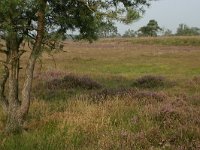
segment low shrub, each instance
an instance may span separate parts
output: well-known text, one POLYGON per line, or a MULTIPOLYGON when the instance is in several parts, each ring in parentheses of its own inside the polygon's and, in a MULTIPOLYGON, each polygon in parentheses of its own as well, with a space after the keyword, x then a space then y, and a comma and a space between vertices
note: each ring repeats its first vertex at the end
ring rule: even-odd
POLYGON ((194 76, 192 79, 192 81, 196 83, 196 84, 200 84, 200 76, 194 76))
POLYGON ((101 84, 97 82, 86 76, 81 77, 73 75, 65 75, 67 76, 63 76, 65 77, 61 79, 55 79, 46 83, 48 89, 54 90, 55 89, 63 89, 78 88, 89 89, 87 90, 95 89, 99 89, 103 86, 101 84))
POLYGON ((172 85, 172 82, 168 81, 165 77, 161 76, 146 75, 144 76, 143 76, 135 80, 132 85, 133 87, 144 88, 157 88, 167 86, 172 85))
POLYGON ((133 97, 139 99, 139 100, 144 99, 146 99, 146 103, 147 101, 148 100, 153 101, 153 100, 157 102, 160 102, 165 100, 168 99, 167 93, 166 95, 164 92, 159 92, 145 91, 147 90, 142 91, 138 90, 138 92, 133 95, 133 97))
POLYGON ((191 103, 191 104, 198 107, 199 105, 200 107, 200 95, 198 94, 190 96, 186 99, 191 103))
POLYGON ((185 100, 180 97, 170 97, 169 99, 153 106, 152 105, 148 105, 148 107, 146 107, 144 112, 146 112, 151 120, 153 121, 155 126, 159 129, 156 129, 162 133, 163 139, 162 145, 165 146, 167 145, 170 149, 197 149, 199 148, 200 134, 199 130, 200 122, 199 116, 200 114, 199 108, 194 107, 189 103, 185 100))
POLYGON ((180 126, 198 126, 200 125, 200 121, 199 117, 200 113, 199 108, 191 107, 192 105, 190 104, 186 101, 182 99, 178 98, 173 98, 175 99, 163 102, 155 109, 154 110, 152 114, 153 118, 160 126, 160 127, 169 128, 175 129, 180 126))
POLYGON ((42 81, 37 85, 33 88, 33 96, 41 98, 44 100, 62 100, 70 97, 79 93, 80 90, 90 90, 103 88, 101 87, 103 86, 99 83, 86 76, 83 76, 81 77, 70 74, 68 75, 66 75, 62 78, 54 78, 51 80, 47 79, 47 81, 44 80, 42 81))
POLYGON ((76 88, 80 88, 89 90, 94 89, 98 89, 102 88, 102 85, 99 83, 86 76, 84 76, 80 77, 75 75, 69 74, 70 75, 66 75, 62 78, 55 78, 51 80, 45 81, 42 82, 44 83, 40 83, 34 88, 37 89, 54 90, 64 90, 76 88))
POLYGON ((188 81, 186 85, 186 87, 194 90, 199 90, 200 88, 200 76, 195 76, 190 79, 188 81))

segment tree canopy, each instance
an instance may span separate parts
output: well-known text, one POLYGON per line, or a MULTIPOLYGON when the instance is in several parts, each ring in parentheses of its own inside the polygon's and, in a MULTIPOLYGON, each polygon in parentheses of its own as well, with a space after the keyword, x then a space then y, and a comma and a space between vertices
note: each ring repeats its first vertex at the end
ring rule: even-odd
POLYGON ((156 20, 150 20, 147 25, 140 28, 139 31, 139 35, 142 36, 157 36, 157 32, 162 30, 159 26, 156 20))
MULTIPOLYGON (((90 40, 96 39, 98 34, 98 30, 102 23, 112 22, 110 21, 117 20, 126 23, 130 23, 134 20, 140 17, 140 16, 144 11, 144 6, 148 6, 150 0, 92 0, 43 0, 46 5, 45 12, 45 32, 44 41, 46 41, 66 33, 70 30, 72 31, 77 30, 80 35, 75 38, 82 39, 86 39, 90 40)), ((41 3, 39 0, 2 0, 0 3, 0 15, 1 13, 0 24, 1 38, 5 39, 9 36, 8 32, 12 31, 16 31, 19 42, 27 36, 30 38, 34 39, 36 35, 37 21, 37 16, 38 8, 41 3)))
POLYGON ((114 23, 112 22, 102 22, 99 26, 98 37, 104 38, 111 37, 115 37, 119 35, 118 30, 114 23))

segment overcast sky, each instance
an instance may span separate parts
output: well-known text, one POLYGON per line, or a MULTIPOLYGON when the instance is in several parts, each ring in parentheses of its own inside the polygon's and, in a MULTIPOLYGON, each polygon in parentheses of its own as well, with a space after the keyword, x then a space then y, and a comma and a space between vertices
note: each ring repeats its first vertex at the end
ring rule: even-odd
POLYGON ((121 24, 117 24, 119 33, 123 34, 127 29, 130 29, 137 30, 142 26, 146 25, 147 24, 149 20, 154 19, 158 22, 159 26, 162 27, 172 30, 174 32, 176 32, 176 30, 179 24, 182 23, 186 24, 191 27, 199 27, 200 29, 200 0, 160 0, 155 2, 154 1, 150 7, 146 9, 146 13, 144 15, 139 21, 133 23, 133 24, 126 26, 121 24))

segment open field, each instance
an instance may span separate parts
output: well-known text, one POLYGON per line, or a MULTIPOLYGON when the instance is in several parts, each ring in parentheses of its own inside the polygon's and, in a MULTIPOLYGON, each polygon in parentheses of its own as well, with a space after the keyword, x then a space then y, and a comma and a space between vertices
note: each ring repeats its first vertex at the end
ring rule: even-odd
MULTIPOLYGON (((189 149, 193 150, 200 149, 200 41, 200 37, 168 37, 166 38, 148 38, 126 39, 103 39, 93 43, 65 41, 64 52, 56 53, 52 56, 45 53, 38 62, 35 73, 31 107, 28 119, 25 125, 26 129, 21 135, 3 136, 2 131, 5 122, 5 118, 0 108, 0 149, 17 149, 21 150, 32 149, 42 149, 46 150, 63 149, 99 149, 106 150, 115 149, 119 150, 124 149, 166 149, 172 150, 176 149, 185 150, 189 149)), ((24 58, 22 66, 27 62, 24 58)))

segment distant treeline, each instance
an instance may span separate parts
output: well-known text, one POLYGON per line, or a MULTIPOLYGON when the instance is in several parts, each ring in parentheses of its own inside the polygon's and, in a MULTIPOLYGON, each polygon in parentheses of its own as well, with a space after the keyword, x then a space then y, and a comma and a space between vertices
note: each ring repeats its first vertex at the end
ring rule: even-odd
MULTIPOLYGON (((98 33, 97 32, 99 38, 104 38, 121 37, 147 37, 166 36, 196 36, 200 35, 200 28, 196 27, 189 27, 188 25, 184 24, 179 24, 179 25, 176 30, 176 33, 173 33, 170 29, 162 28, 159 26, 156 20, 150 20, 147 25, 140 28, 136 31, 131 29, 126 30, 123 34, 118 33, 118 30, 114 23, 109 23, 111 22, 106 23, 102 23, 99 28, 98 33)), ((76 37, 76 36, 72 34, 72 35, 69 36, 68 34, 66 37, 68 39, 75 39, 76 37)))

